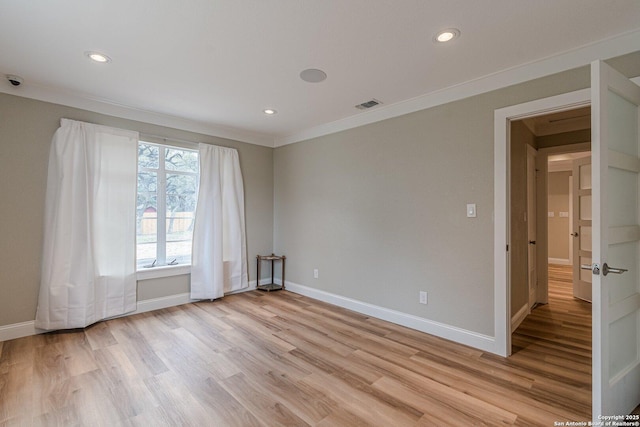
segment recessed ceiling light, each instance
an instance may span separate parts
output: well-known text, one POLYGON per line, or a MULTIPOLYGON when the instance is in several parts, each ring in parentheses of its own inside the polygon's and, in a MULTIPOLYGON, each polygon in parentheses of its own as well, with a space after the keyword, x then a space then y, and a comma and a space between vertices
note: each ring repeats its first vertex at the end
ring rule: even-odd
POLYGON ((323 71, 318 69, 304 69, 300 74, 300 78, 306 82, 315 83, 322 82, 327 78, 327 74, 323 71))
POLYGON ((106 63, 111 62, 111 58, 110 58, 104 54, 97 52, 92 51, 88 51, 84 53, 92 60, 99 63, 106 63))
POLYGON ((273 109, 267 109, 263 110, 264 114, 269 115, 273 115, 277 114, 277 111, 273 109))
POLYGON ((450 28, 445 30, 438 32, 434 38, 434 41, 440 43, 444 43, 452 40, 460 36, 460 31, 454 28, 450 28))

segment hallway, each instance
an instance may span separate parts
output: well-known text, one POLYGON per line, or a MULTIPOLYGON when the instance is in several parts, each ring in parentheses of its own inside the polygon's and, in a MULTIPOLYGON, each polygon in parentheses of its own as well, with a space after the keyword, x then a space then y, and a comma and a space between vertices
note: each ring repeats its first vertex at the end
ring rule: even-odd
MULTIPOLYGON (((522 323, 514 333, 512 338, 513 354, 508 360, 510 364, 519 365, 538 372, 543 375, 547 372, 557 380, 559 375, 565 383, 571 385, 567 398, 567 405, 575 412, 584 414, 583 419, 589 419, 591 411, 591 304, 574 298, 572 292, 572 273, 571 266, 549 265, 549 304, 538 306, 522 323)), ((554 387, 552 383, 547 384, 541 383, 541 389, 554 387)))

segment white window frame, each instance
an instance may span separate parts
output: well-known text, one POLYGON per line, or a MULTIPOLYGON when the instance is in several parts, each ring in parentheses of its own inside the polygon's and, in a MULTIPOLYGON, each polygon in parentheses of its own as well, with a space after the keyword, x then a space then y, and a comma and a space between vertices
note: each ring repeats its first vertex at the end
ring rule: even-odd
MULTIPOLYGON (((158 168, 139 168, 137 173, 144 172, 148 172, 155 173, 157 182, 156 192, 157 196, 156 201, 156 214, 157 218, 156 231, 157 235, 156 244, 156 265, 153 267, 147 267, 137 266, 137 260, 136 258, 137 274, 137 279, 142 280, 179 275, 189 274, 191 269, 191 260, 174 265, 168 265, 166 257, 166 245, 167 241, 166 230, 166 187, 167 173, 179 175, 195 176, 198 183, 200 172, 189 172, 183 171, 167 170, 165 164, 165 155, 167 149, 174 149, 194 152, 198 153, 198 148, 185 147, 184 143, 174 145, 169 142, 161 143, 150 141, 146 138, 142 138, 138 141, 138 145, 143 144, 158 147, 158 168)), ((137 234, 136 236, 136 247, 137 245, 137 234)))

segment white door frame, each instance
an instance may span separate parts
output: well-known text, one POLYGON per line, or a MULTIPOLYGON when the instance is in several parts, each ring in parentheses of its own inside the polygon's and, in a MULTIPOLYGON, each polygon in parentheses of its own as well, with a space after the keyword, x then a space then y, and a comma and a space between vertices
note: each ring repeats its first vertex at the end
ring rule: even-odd
POLYGON ((590 89, 585 89, 577 91, 499 109, 494 111, 494 315, 495 353, 506 357, 511 354, 511 313, 509 277, 509 252, 506 247, 510 244, 509 218, 510 206, 509 190, 510 184, 510 172, 509 168, 510 150, 509 145, 510 137, 511 121, 573 109, 589 105, 590 101, 590 89))
MULTIPOLYGON (((494 335, 494 353, 505 357, 511 354, 511 318, 508 253, 507 248, 509 241, 509 219, 510 203, 509 196, 510 174, 509 166, 510 152, 509 146, 510 136, 510 121, 583 107, 590 104, 590 88, 585 89, 495 110, 494 115, 494 335)), ((640 77, 630 79, 640 85, 640 77)))

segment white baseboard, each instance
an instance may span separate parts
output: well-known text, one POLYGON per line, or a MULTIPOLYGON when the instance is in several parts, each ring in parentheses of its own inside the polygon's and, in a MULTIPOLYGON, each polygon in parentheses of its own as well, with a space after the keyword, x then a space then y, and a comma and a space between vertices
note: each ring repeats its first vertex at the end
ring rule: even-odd
POLYGON ((518 327, 530 312, 528 305, 528 304, 525 303, 511 319, 511 332, 513 333, 518 327))
POLYGON ((198 300, 192 300, 189 293, 184 293, 162 297, 139 301, 137 303, 137 309, 134 311, 123 315, 126 316, 143 313, 184 304, 197 301, 198 300))
MULTIPOLYGON (((125 314, 125 316, 157 310, 199 301, 198 299, 191 299, 189 293, 182 293, 163 297, 140 301, 137 304, 137 310, 133 312, 125 314)), ((225 293, 225 295, 231 295, 251 291, 256 289, 256 280, 249 282, 247 288, 242 289, 225 293)), ((271 283, 266 279, 262 279, 260 283, 271 283)))
MULTIPOLYGON (((185 304, 197 301, 190 298, 190 293, 182 293, 173 295, 145 300, 137 301, 137 309, 134 311, 118 317, 123 317, 185 304)), ((44 333, 48 331, 35 328, 35 320, 2 326, 0 326, 0 342, 44 333)), ((251 281, 247 288, 227 293, 228 295, 250 291, 256 289, 256 281, 251 281)), ((270 283, 270 279, 262 279, 261 284, 270 283)))
MULTIPOLYGON (((271 278, 262 278, 260 281, 260 285, 270 284, 272 283, 271 278)), ((282 284, 282 282, 281 278, 274 278, 273 283, 280 285, 282 284)))
POLYGON ((419 317, 409 314, 386 308, 349 298, 291 282, 286 281, 286 290, 325 302, 396 324, 410 328, 482 350, 497 354, 495 347, 495 338, 490 336, 419 317))
POLYGON ((35 328, 35 320, 30 321, 13 324, 2 326, 0 326, 0 342, 20 338, 27 336, 31 336, 39 333, 46 332, 35 328))
POLYGON ((557 258, 550 258, 552 257, 548 258, 548 262, 549 264, 566 265, 571 265, 570 261, 569 259, 557 258))
MULTIPOLYGON (((225 295, 230 295, 242 293, 252 291, 256 289, 256 282, 255 280, 249 282, 249 286, 246 288, 238 290, 225 293, 225 295)), ((265 279, 261 280, 261 285, 263 281, 264 282, 267 283, 265 279)))
MULTIPOLYGON (((286 281, 287 290, 341 307, 417 330, 482 350, 495 353, 495 339, 489 336, 415 316, 334 294, 286 281)), ((124 315, 127 316, 180 305, 196 301, 191 299, 189 293, 183 293, 138 302, 136 311, 124 315)), ((34 328, 35 321, 29 321, 0 327, 0 341, 4 341, 39 334, 47 331, 34 328)), ((233 294, 255 290, 257 281, 251 281, 248 288, 229 293, 233 294)), ((259 280, 261 284, 271 283, 271 278, 259 280)), ((276 279, 274 283, 281 284, 281 279, 276 279)))
MULTIPOLYGON (((146 300, 137 302, 137 310, 117 317, 122 317, 180 305, 195 301, 190 299, 189 293, 184 293, 146 300)), ((49 331, 35 328, 35 320, 3 326, 0 326, 0 342, 18 338, 40 334, 49 331)))

